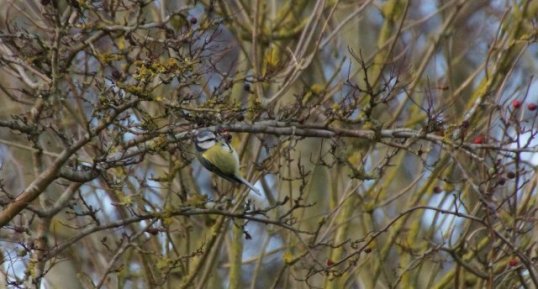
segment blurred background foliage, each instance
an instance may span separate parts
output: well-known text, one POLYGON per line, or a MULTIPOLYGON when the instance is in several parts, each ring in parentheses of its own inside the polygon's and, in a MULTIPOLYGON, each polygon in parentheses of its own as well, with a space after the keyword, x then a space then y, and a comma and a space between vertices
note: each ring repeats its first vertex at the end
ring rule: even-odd
POLYGON ((147 0, 0 0, 0 136, 0 282, 8 288, 533 288, 538 286, 536 259, 536 144, 538 1, 390 0, 318 0, 314 1, 244 0, 157 1, 147 0), (229 132, 242 161, 242 174, 264 192, 263 198, 211 175, 195 160, 191 141, 192 131, 201 127, 229 132))

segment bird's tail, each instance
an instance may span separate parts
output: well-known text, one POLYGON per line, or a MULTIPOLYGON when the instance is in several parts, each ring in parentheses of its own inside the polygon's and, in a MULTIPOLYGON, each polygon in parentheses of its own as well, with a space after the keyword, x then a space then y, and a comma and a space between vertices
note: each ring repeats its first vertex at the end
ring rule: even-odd
POLYGON ((244 178, 240 177, 239 176, 239 181, 248 187, 255 193, 259 196, 263 196, 262 195, 257 188, 256 188, 246 180, 244 178))

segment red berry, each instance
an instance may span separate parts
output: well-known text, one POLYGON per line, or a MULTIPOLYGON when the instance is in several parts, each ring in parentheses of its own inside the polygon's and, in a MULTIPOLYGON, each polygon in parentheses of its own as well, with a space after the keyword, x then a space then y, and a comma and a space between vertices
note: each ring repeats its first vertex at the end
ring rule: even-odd
POLYGON ((326 263, 327 267, 328 265, 329 267, 334 265, 334 261, 330 260, 332 259, 327 259, 326 263))
POLYGON ((537 109, 538 107, 538 105, 534 103, 529 103, 527 106, 528 110, 533 111, 537 109))
POLYGON ((120 80, 122 75, 121 74, 118 70, 113 70, 111 75, 113 79, 117 81, 118 80, 120 80))
POLYGON ((519 264, 519 260, 518 259, 514 257, 515 258, 510 259, 508 263, 508 264, 510 267, 514 267, 518 265, 519 264))
POLYGON ((198 21, 196 17, 191 17, 189 20, 192 25, 196 24, 198 21))
POLYGON ((437 186, 436 185, 433 189, 433 193, 436 194, 438 194, 442 192, 443 191, 441 187, 437 186))
POLYGON ((25 229, 26 228, 17 226, 13 228, 16 233, 24 233, 25 231, 25 229))
POLYGON ((483 135, 478 135, 474 137, 473 142, 475 144, 483 144, 485 141, 485 136, 483 135))
POLYGON ((522 103, 520 100, 515 99, 515 100, 512 101, 512 105, 514 108, 515 109, 519 109, 521 107, 522 103))
POLYGON ((155 228, 147 228, 146 231, 147 232, 152 235, 155 235, 159 233, 159 229, 155 228))

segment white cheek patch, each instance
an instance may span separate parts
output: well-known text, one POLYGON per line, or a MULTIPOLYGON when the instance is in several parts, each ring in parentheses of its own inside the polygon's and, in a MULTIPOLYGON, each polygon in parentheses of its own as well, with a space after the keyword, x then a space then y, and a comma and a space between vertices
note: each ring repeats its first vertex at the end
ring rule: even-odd
POLYGON ((197 142, 197 146, 202 149, 205 150, 206 150, 212 147, 216 144, 215 141, 216 140, 210 139, 209 140, 205 140, 197 142))

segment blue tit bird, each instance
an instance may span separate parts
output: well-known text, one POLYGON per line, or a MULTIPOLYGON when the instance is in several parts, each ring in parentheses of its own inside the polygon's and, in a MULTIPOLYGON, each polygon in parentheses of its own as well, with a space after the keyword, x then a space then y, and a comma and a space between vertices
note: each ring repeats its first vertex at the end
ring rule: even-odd
POLYGON ((221 135, 208 130, 202 130, 195 133, 194 139, 194 143, 196 150, 196 155, 201 164, 208 170, 229 181, 246 185, 248 187, 257 194, 261 196, 260 192, 251 184, 240 175, 239 162, 238 154, 230 144, 228 139, 221 135))

